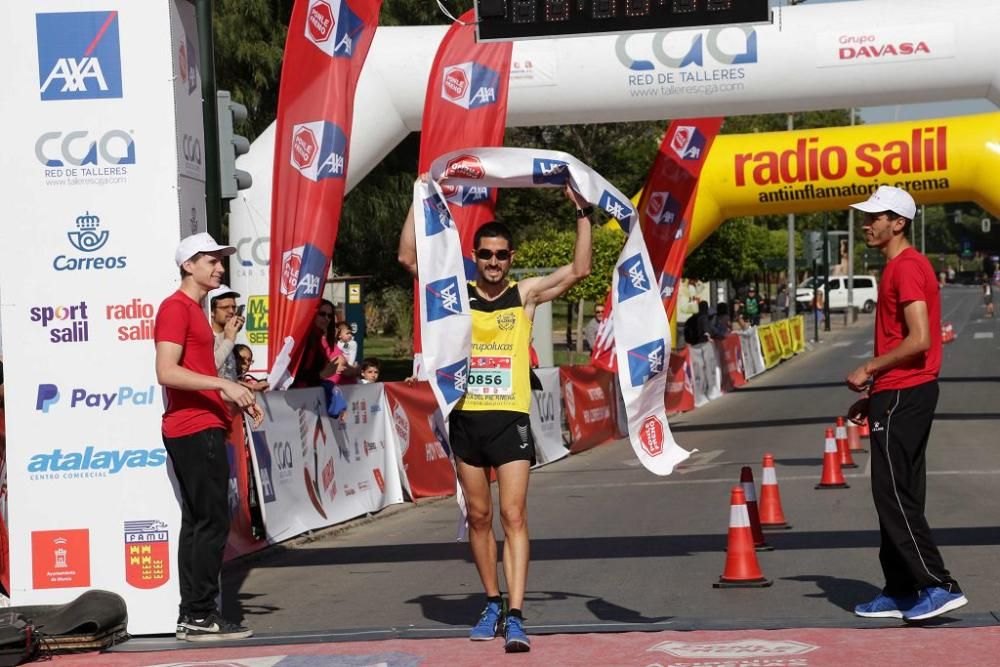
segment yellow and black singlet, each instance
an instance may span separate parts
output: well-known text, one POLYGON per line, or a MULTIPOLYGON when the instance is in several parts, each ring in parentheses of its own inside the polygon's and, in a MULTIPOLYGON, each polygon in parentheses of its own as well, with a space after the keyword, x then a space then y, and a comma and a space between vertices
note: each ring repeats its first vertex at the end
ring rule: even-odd
POLYGON ((467 283, 472 321, 471 354, 466 393, 454 409, 464 411, 479 411, 498 410, 530 413, 531 397, 529 374, 529 348, 533 323, 525 314, 516 281, 508 281, 508 287, 497 299, 490 301, 478 293, 475 281, 467 283))

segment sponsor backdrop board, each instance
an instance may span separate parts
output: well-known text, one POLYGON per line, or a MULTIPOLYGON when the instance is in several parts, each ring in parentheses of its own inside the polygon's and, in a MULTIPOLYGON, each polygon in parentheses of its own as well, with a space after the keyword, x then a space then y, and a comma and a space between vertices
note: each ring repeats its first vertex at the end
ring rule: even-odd
POLYGON ((200 128, 177 116, 192 79, 198 77, 190 10, 186 1, 48 0, 29 3, 4 2, 0 8, 0 19, 8 29, 8 47, 26 62, 10 71, 0 101, 0 115, 13 127, 0 158, 0 172, 9 195, 0 244, 0 282, 3 308, 7 435, 12 602, 17 605, 65 603, 91 588, 111 590, 126 598, 132 634, 173 632, 178 599, 175 555, 180 516, 160 435, 161 393, 155 378, 152 326, 158 304, 180 281, 173 257, 182 224, 179 178, 199 183, 197 165, 182 160, 185 142, 179 131, 200 137, 200 128))

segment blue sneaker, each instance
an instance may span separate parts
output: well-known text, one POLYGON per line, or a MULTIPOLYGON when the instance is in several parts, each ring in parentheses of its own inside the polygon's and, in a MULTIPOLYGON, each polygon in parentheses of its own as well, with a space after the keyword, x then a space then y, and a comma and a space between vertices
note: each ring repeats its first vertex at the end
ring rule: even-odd
POLYGON ((523 628, 523 623, 522 619, 514 616, 507 616, 504 627, 505 645, 505 649, 506 653, 526 652, 530 651, 530 641, 523 628))
POLYGON ((500 604, 493 602, 489 602, 484 609, 476 624, 470 632, 469 639, 476 641, 482 641, 491 640, 498 636, 504 617, 503 609, 500 604))
POLYGON ((897 597, 881 593, 868 603, 856 605, 854 612, 857 616, 869 618, 904 618, 904 613, 916 604, 918 599, 916 594, 897 597))
POLYGON ((961 593, 954 593, 943 587, 927 587, 919 592, 919 598, 915 605, 902 613, 905 621, 918 621, 932 618, 961 607, 968 603, 967 598, 961 593))

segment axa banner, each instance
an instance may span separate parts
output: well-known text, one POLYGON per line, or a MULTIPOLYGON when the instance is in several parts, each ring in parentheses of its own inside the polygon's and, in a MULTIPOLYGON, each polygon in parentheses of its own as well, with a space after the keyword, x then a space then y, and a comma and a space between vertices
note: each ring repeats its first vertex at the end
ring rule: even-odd
MULTIPOLYGON (((470 9, 452 25, 442 40, 430 71, 424 105, 418 173, 425 173, 438 156, 469 146, 502 146, 506 121, 508 87, 512 42, 477 43, 475 39, 475 11, 470 9)), ((441 188, 445 199, 451 205, 451 215, 460 237, 466 277, 473 279, 476 265, 472 257, 472 241, 475 230, 483 223, 492 220, 497 190, 481 185, 456 186, 448 185, 441 188)), ((418 305, 415 309, 414 350, 419 353, 422 348, 418 305)), ((457 156, 454 167, 459 168, 464 156, 457 156)), ((415 289, 415 304, 422 298, 420 291, 415 289)))
POLYGON ((0 238, 6 434, 7 488, 14 499, 7 518, 11 544, 9 589, 14 605, 64 604, 93 587, 121 594, 128 606, 130 634, 173 633, 178 599, 176 556, 180 514, 160 433, 163 405, 155 374, 152 332, 157 305, 177 287, 179 279, 173 253, 192 212, 181 210, 179 192, 198 175, 196 140, 197 124, 184 117, 188 94, 200 98, 197 55, 188 52, 185 36, 194 16, 189 1, 151 0, 147 2, 38 0, 0 3, 0 20, 7 30, 7 47, 31 65, 9 69, 0 98, 0 115, 10 127, 0 159, 0 176, 7 196, 0 238))
POLYGON ((506 148, 475 148, 441 156, 431 165, 431 183, 414 183, 414 206, 420 293, 433 302, 421 306, 421 323, 426 333, 423 358, 444 416, 464 393, 471 335, 466 286, 454 284, 464 276, 459 239, 440 185, 503 187, 570 187, 615 218, 628 235, 612 276, 613 313, 619 376, 627 414, 630 441, 640 462, 655 474, 670 474, 675 465, 690 455, 673 440, 664 409, 667 358, 670 348, 669 323, 652 280, 653 270, 642 236, 637 215, 628 198, 605 179, 571 155, 562 152, 506 148), (465 156, 459 166, 453 163, 459 156, 465 156), (443 295, 457 293, 458 300, 443 295))
POLYGON ((686 346, 670 354, 669 378, 667 386, 666 407, 669 414, 689 411, 695 408, 694 377, 691 361, 690 347, 686 346))
POLYGON ((321 389, 303 389, 261 394, 266 420, 251 434, 267 538, 271 542, 279 542, 304 532, 335 524, 403 501, 400 454, 385 406, 382 384, 352 385, 341 387, 348 407, 343 421, 327 416, 324 394, 321 389))
POLYGON ((765 363, 762 351, 757 326, 744 331, 734 332, 740 339, 740 347, 743 364, 744 375, 747 380, 765 371, 765 363))
MULTIPOLYGON (((678 119, 670 123, 648 175, 638 203, 638 212, 645 242, 653 268, 655 280, 668 317, 673 316, 677 290, 685 257, 695 194, 701 170, 722 124, 722 118, 678 119)), ((614 343, 613 332, 600 332, 592 354, 592 362, 609 370, 614 370, 615 360, 612 350, 614 343)), ((613 319, 605 317, 604 323, 613 319)))
POLYGON ((433 393, 428 382, 418 382, 410 386, 405 383, 384 383, 386 406, 401 451, 405 475, 413 498, 431 497, 453 495, 456 491, 456 478, 446 431, 433 393))
POLYGON ((558 368, 538 368, 533 371, 541 383, 541 390, 532 390, 532 400, 530 418, 532 433, 535 443, 537 465, 543 465, 565 457, 569 452, 563 443, 562 432, 562 403, 560 395, 560 380, 558 368))
POLYGON ((292 381, 301 350, 297 345, 307 333, 323 290, 337 235, 345 186, 356 85, 377 25, 381 0, 296 0, 290 19, 282 70, 276 127, 270 245, 268 348, 271 387, 286 388, 292 381))
POLYGON ((613 374, 588 364, 587 366, 559 366, 562 395, 571 442, 570 453, 576 453, 586 450, 614 439, 616 432, 615 418, 613 412, 614 390, 613 374))
POLYGON ((727 392, 746 384, 746 379, 743 367, 743 360, 740 343, 740 337, 731 334, 716 342, 717 352, 721 366, 723 390, 727 392))

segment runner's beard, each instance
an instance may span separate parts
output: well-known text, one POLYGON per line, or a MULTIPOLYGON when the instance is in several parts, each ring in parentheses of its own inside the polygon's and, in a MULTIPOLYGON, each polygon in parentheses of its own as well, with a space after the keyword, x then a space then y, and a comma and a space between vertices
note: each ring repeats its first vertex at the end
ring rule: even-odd
POLYGON ((500 268, 498 277, 492 277, 487 274, 485 270, 480 270, 478 278, 484 283, 495 285, 505 283, 506 281, 508 271, 506 271, 500 268))

